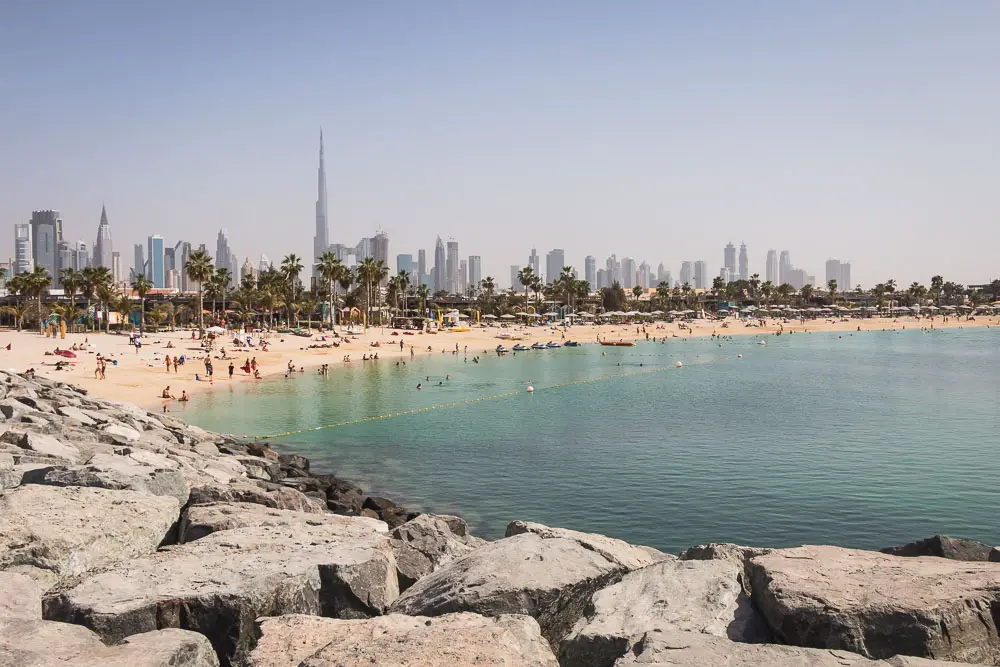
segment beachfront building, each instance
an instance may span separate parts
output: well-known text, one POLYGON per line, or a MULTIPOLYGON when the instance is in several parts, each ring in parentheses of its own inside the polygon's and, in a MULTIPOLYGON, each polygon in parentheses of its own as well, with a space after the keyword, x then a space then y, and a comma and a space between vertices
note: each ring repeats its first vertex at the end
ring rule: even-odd
POLYGON ((470 285, 477 289, 481 283, 482 277, 481 256, 469 256, 468 261, 468 281, 470 285))
POLYGON ((32 238, 32 228, 29 222, 21 224, 15 224, 14 229, 15 245, 14 243, 15 252, 13 266, 13 273, 17 274, 24 273, 30 273, 34 269, 32 238))
POLYGON ((435 249, 435 262, 431 284, 433 292, 443 291, 447 291, 446 270, 446 262, 444 244, 439 235, 436 240, 435 249))
POLYGON ((94 266, 102 266, 111 269, 113 261, 113 252, 110 228, 106 211, 106 207, 102 205, 102 209, 97 236, 94 246, 93 259, 94 266))
POLYGON ((709 285, 708 280, 708 271, 707 262, 703 260, 699 260, 694 263, 694 287, 697 289, 708 289, 709 285))
POLYGON ((693 275, 693 267, 691 261, 683 261, 680 270, 680 281, 682 285, 688 285, 693 287, 692 281, 693 275))
POLYGON ((736 275, 737 271, 736 258, 736 250, 734 245, 730 242, 724 247, 724 268, 728 269, 730 275, 736 275))
MULTIPOLYGON (((315 225, 313 258, 318 258, 329 248, 329 235, 327 213, 327 188, 324 158, 323 133, 321 128, 320 134, 318 180, 318 194, 315 209, 315 225)), ((314 278, 319 276, 317 266, 314 259, 309 263, 313 265, 312 274, 314 278)))
POLYGON ((165 284, 164 261, 164 249, 163 238, 159 235, 155 234, 148 237, 147 244, 148 257, 147 258, 148 278, 155 288, 164 288, 165 284))
POLYGON ((596 258, 589 255, 585 257, 584 278, 588 284, 590 290, 595 289, 597 275, 596 264, 596 258))
POLYGON ((739 275, 741 280, 748 280, 750 275, 749 268, 747 248, 745 243, 741 243, 739 255, 739 275))
POLYGON ((561 274, 562 268, 565 264, 565 257, 564 250, 560 249, 552 249, 546 256, 546 270, 545 281, 550 284, 556 282, 559 278, 561 274))
POLYGON ((778 259, 777 252, 773 249, 769 249, 767 253, 766 261, 765 280, 772 282, 772 284, 776 285, 780 284, 778 259))
POLYGON ((43 267, 54 279, 58 274, 57 254, 58 244, 62 239, 61 234, 62 222, 57 211, 44 210, 42 211, 33 211, 30 223, 31 233, 33 267, 43 267))
POLYGON ((532 270, 535 275, 539 275, 541 277, 539 256, 538 255, 535 248, 532 248, 529 255, 528 261, 528 265, 532 270))
POLYGON ((630 289, 635 285, 636 275, 636 267, 635 260, 630 257, 626 257, 621 260, 621 265, 620 269, 621 273, 621 286, 626 289, 630 289))
POLYGON ((446 246, 446 289, 449 293, 456 294, 464 292, 460 277, 459 245, 457 241, 449 240, 446 246))

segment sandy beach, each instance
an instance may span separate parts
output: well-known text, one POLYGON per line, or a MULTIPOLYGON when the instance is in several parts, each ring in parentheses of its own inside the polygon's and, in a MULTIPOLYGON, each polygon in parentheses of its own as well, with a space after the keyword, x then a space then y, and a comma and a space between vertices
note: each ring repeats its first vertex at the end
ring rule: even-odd
POLYGON ((956 317, 917 320, 911 317, 864 319, 762 320, 763 326, 749 326, 738 320, 699 320, 669 323, 578 325, 567 328, 546 326, 471 327, 469 331, 402 332, 386 328, 369 328, 366 333, 337 339, 316 333, 312 339, 288 334, 268 334, 269 350, 233 348, 231 333, 218 337, 211 352, 214 374, 211 382, 207 381, 205 370, 206 350, 193 338, 191 329, 146 334, 137 353, 128 336, 97 332, 69 334, 64 339, 44 337, 33 331, 0 331, 0 352, 5 356, 1 368, 22 372, 33 367, 39 376, 72 382, 103 398, 132 402, 155 409, 167 402, 160 397, 165 386, 177 398, 184 390, 194 400, 205 391, 231 390, 236 384, 258 381, 240 369, 247 359, 255 358, 262 377, 284 375, 289 362, 312 373, 323 364, 329 364, 332 374, 345 364, 372 363, 454 351, 471 356, 493 353, 499 343, 508 348, 519 342, 525 345, 553 340, 575 340, 583 344, 596 344, 598 336, 603 340, 637 341, 667 337, 667 342, 679 338, 718 335, 766 336, 781 332, 875 331, 929 328, 939 329, 1000 326, 1000 317, 979 317, 972 321, 956 317), (108 359, 105 379, 95 378, 98 354, 108 359), (166 372, 166 356, 185 356, 186 363, 166 372), (76 358, 68 359, 50 354, 57 348, 64 350, 77 346, 76 358), (308 350, 309 345, 323 345, 338 340, 341 346, 308 350), (56 370, 55 363, 61 359, 72 362, 62 370, 56 370), (378 361, 362 361, 363 356, 378 353, 378 361), (229 363, 234 365, 233 379, 229 378, 229 363))

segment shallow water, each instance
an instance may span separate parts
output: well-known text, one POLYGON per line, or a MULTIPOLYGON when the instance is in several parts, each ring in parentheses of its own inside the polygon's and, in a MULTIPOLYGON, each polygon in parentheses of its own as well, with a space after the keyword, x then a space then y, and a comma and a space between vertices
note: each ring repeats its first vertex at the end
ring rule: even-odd
POLYGON ((208 429, 239 434, 270 434, 378 416, 383 418, 269 440, 276 449, 308 455, 316 470, 331 472, 424 511, 460 514, 484 537, 501 537, 508 520, 521 519, 601 533, 671 551, 714 540, 776 547, 811 542, 874 549, 943 532, 1000 544, 996 510, 1000 472, 1000 330, 979 328, 922 333, 918 331, 768 336, 766 347, 747 335, 721 345, 710 339, 670 340, 665 344, 643 343, 634 348, 583 347, 521 353, 501 359, 487 352, 478 365, 454 355, 426 355, 399 367, 393 361, 356 362, 324 379, 311 372, 199 397, 181 416, 208 429))

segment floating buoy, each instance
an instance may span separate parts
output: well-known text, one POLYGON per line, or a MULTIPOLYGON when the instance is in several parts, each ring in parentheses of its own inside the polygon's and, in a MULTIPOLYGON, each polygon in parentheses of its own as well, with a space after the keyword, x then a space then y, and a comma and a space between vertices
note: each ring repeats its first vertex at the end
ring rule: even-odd
POLYGON ((682 366, 682 362, 678 361, 677 361, 675 365, 677 368, 681 368, 682 366))
POLYGON ((532 393, 534 390, 533 386, 529 384, 526 390, 528 393, 532 393))
POLYGON ((738 358, 742 359, 740 358, 742 358, 742 354, 738 354, 738 358))

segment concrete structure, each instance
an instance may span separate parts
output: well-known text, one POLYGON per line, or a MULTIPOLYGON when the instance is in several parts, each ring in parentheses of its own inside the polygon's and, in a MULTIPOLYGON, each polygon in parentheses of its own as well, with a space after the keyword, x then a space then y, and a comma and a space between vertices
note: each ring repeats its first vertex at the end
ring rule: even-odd
POLYGON ((585 257, 584 279, 589 285, 589 290, 594 290, 596 287, 597 273, 595 257, 589 255, 585 257))
POLYGON ((732 282, 734 278, 729 268, 725 267, 721 267, 719 276, 725 284, 732 282))
MULTIPOLYGON (((423 249, 418 250, 417 273, 420 278, 427 275, 426 251, 423 249)), ((418 281, 417 280, 416 284, 423 284, 418 281)))
POLYGON ((102 205, 102 209, 97 236, 94 246, 93 259, 94 266, 102 266, 111 269, 113 262, 113 252, 110 228, 106 212, 106 207, 102 205))
POLYGON ((607 259, 605 268, 606 274, 606 284, 603 286, 610 287, 616 282, 622 284, 622 268, 621 264, 617 259, 615 254, 611 254, 607 259))
POLYGON ((765 280, 770 281, 776 286, 780 284, 780 275, 778 258, 777 253, 774 249, 769 249, 767 253, 766 263, 765 280))
POLYGON ((18 274, 32 272, 34 267, 32 233, 32 227, 30 223, 15 224, 14 229, 14 252, 13 273, 18 274))
POLYGON ((708 279, 708 271, 707 262, 703 260, 699 260, 694 263, 694 287, 697 289, 708 289, 710 286, 708 279))
POLYGON ((460 287, 459 293, 464 294, 468 294, 468 290, 470 285, 468 267, 468 261, 464 259, 459 261, 459 274, 458 279, 460 287))
POLYGON ((730 242, 724 247, 724 267, 728 269, 730 275, 737 275, 736 252, 735 246, 730 242))
POLYGON ((607 277, 607 270, 602 268, 596 271, 596 284, 592 286, 592 289, 600 290, 606 287, 610 287, 607 277))
POLYGON ((639 266, 637 273, 637 284, 642 288, 646 289, 652 286, 652 282, 654 278, 651 267, 647 262, 643 261, 639 266))
POLYGON ((750 275, 747 248, 745 243, 741 243, 739 255, 739 275, 741 280, 748 280, 750 275))
POLYGON ((551 284, 558 280, 561 274, 562 268, 565 264, 565 257, 564 250, 560 249, 554 249, 546 254, 546 267, 545 282, 551 284))
POLYGON ((147 244, 147 263, 148 273, 147 277, 155 288, 165 288, 164 257, 164 246, 162 237, 155 234, 148 237, 147 244))
POLYGON ((315 207, 315 225, 313 258, 308 262, 313 265, 312 274, 314 278, 318 276, 315 259, 321 256, 327 249, 329 245, 329 238, 327 202, 327 188, 324 157, 323 133, 321 128, 320 136, 318 179, 318 195, 315 207))
POLYGON ((469 256, 468 261, 468 283, 478 290, 482 277, 481 256, 469 256))
POLYGON ((248 278, 256 283, 258 272, 257 268, 249 256, 248 255, 241 268, 240 275, 240 281, 241 283, 248 278))
POLYGON ((415 285, 419 282, 415 279, 414 264, 412 254, 397 254, 396 263, 396 272, 397 276, 401 272, 405 272, 410 278, 411 283, 415 285))

